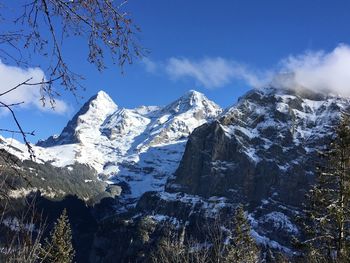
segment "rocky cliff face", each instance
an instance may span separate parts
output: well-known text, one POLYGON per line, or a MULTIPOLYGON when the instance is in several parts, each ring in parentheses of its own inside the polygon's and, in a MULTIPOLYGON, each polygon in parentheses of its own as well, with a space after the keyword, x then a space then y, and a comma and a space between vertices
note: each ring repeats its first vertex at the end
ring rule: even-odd
POLYGON ((227 205, 242 203, 249 206, 250 212, 250 218, 258 237, 262 243, 272 240, 278 241, 279 246, 288 250, 289 238, 293 235, 298 235, 299 231, 293 218, 301 212, 301 205, 310 186, 314 180, 315 168, 318 163, 318 151, 325 147, 330 140, 334 133, 334 127, 337 123, 342 111, 349 112, 350 100, 333 96, 289 90, 278 90, 271 88, 264 90, 254 90, 249 92, 239 100, 237 104, 225 111, 216 121, 205 124, 195 129, 189 138, 183 157, 175 174, 168 182, 166 187, 167 191, 174 194, 180 192, 193 196, 205 201, 215 196, 224 198, 227 205))
MULTIPOLYGON (((244 200, 255 203, 274 196, 282 201, 292 205, 300 204, 300 199, 312 181, 317 158, 317 151, 323 148, 332 136, 334 126, 338 121, 341 111, 346 111, 350 100, 333 97, 327 97, 320 95, 310 98, 305 94, 288 91, 279 91, 271 89, 263 91, 251 91, 239 100, 238 104, 228 109, 217 121, 205 124, 194 131, 191 135, 187 144, 185 152, 173 182, 181 187, 183 191, 208 197, 214 195, 224 196, 232 199, 238 196, 244 200)), ((169 190, 172 186, 169 182, 169 190)))

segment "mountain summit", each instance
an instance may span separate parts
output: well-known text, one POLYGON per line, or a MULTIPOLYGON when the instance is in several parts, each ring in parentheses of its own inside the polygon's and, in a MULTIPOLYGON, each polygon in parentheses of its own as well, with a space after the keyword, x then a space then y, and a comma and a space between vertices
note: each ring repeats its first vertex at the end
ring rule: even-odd
POLYGON ((58 145, 78 143, 91 139, 89 134, 93 134, 99 131, 98 127, 104 122, 108 115, 116 111, 118 107, 110 97, 108 94, 103 91, 99 91, 96 95, 92 96, 81 108, 68 123, 59 136, 51 136, 46 140, 37 142, 37 146, 45 147, 49 147, 58 145))
POLYGON ((220 107, 218 105, 211 101, 203 94, 194 90, 191 90, 172 103, 165 107, 164 107, 163 111, 168 111, 171 113, 175 113, 177 114, 186 112, 192 109, 201 111, 207 115, 208 117, 211 116, 217 116, 221 111, 220 107))

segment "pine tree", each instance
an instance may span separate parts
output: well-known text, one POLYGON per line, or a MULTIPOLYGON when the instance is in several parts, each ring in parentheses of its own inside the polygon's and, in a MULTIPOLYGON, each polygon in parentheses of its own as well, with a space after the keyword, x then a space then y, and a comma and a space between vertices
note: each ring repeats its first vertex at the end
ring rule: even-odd
POLYGON ((245 263, 254 263, 259 261, 259 251, 257 246, 254 240, 251 235, 251 228, 249 223, 246 217, 243 207, 240 205, 236 210, 234 218, 234 225, 232 243, 228 248, 228 254, 227 252, 226 262, 245 263))
POLYGON ((42 254, 43 262, 48 263, 69 263, 73 262, 73 260, 75 253, 74 249, 72 245, 72 235, 70 225, 67 214, 66 209, 64 209, 61 215, 55 224, 54 228, 50 236, 50 240, 46 240, 46 245, 45 243, 44 249, 41 254, 42 254))
POLYGON ((306 229, 309 238, 306 242, 308 250, 307 257, 312 261, 320 262, 321 258, 326 262, 350 262, 349 252, 350 244, 349 240, 350 226, 350 212, 349 208, 350 188, 350 129, 349 125, 350 121, 349 116, 343 115, 339 124, 336 129, 336 135, 326 151, 322 152, 323 162, 322 166, 318 168, 316 183, 310 191, 309 196, 310 203, 307 215, 310 217, 310 223, 306 229))

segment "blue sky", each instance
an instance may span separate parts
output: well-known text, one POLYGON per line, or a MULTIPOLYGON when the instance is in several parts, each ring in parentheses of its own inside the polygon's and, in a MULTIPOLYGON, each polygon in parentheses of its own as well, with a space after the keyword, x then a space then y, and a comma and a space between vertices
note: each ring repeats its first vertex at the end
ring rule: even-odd
MULTIPOLYGON (((86 98, 76 102, 71 94, 63 92, 60 99, 67 107, 58 114, 40 110, 34 103, 16 111, 24 129, 36 131, 36 136, 30 139, 34 142, 60 132, 70 118, 88 98, 100 90, 105 90, 120 107, 135 107, 141 105, 165 105, 183 94, 190 89, 196 89, 223 107, 234 104, 239 96, 254 86, 265 85, 265 79, 277 70, 295 68, 294 57, 305 66, 305 57, 310 53, 320 61, 330 60, 334 62, 334 57, 344 57, 344 51, 328 59, 327 54, 331 54, 341 44, 345 45, 350 44, 350 17, 348 13, 350 9, 350 2, 337 0, 330 1, 280 0, 259 1, 247 0, 242 1, 228 0, 215 1, 199 0, 153 0, 143 1, 129 0, 128 8, 135 21, 142 29, 139 39, 144 47, 151 51, 147 59, 125 67, 125 74, 121 74, 119 69, 111 65, 102 73, 98 72, 94 66, 88 64, 84 47, 84 40, 68 39, 63 47, 64 54, 73 70, 85 76, 86 91, 78 93, 86 98), (320 55, 317 51, 324 51, 320 55)), ((12 127, 12 120, 8 114, 0 113, 1 128, 12 127)), ((0 79, 4 85, 7 79, 0 79)), ((7 138, 12 134, 4 134, 7 138)))

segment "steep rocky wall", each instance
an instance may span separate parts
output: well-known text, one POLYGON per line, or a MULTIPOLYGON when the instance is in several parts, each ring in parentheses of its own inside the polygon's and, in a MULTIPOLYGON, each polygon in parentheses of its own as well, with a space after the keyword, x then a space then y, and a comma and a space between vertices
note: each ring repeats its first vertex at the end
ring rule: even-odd
POLYGON ((167 190, 174 192, 179 190, 192 194, 200 195, 204 197, 216 196, 224 196, 232 200, 253 204, 258 204, 263 200, 271 197, 288 205, 300 206, 308 190, 314 179, 314 172, 318 162, 318 151, 326 146, 332 136, 334 126, 339 118, 341 110, 345 109, 348 105, 346 100, 316 96, 311 100, 294 93, 277 94, 273 92, 252 91, 239 100, 238 104, 226 111, 220 120, 202 125, 193 131, 187 143, 184 155, 173 179, 168 181, 167 190))

